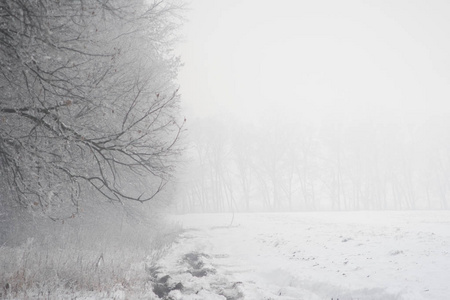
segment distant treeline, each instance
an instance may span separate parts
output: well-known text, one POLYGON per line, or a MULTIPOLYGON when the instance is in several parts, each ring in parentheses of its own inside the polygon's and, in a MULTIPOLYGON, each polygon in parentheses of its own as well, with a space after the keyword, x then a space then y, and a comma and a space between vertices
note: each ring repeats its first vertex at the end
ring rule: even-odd
POLYGON ((390 209, 446 209, 450 207, 450 118, 436 117, 420 123, 408 124, 401 122, 329 122, 315 125, 298 122, 269 121, 258 125, 249 124, 236 120, 198 119, 190 124, 188 136, 191 144, 187 152, 186 167, 183 171, 183 187, 180 192, 179 210, 183 212, 198 212, 308 210, 367 210, 390 209))

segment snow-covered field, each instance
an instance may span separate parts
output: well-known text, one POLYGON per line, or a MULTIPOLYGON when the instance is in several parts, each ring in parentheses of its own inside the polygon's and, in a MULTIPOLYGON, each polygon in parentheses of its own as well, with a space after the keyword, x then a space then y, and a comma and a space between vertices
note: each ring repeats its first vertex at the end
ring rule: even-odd
POLYGON ((160 269, 154 272, 160 283, 154 292, 171 299, 343 299, 450 299, 450 211, 415 211, 411 212, 323 212, 236 214, 231 225, 232 214, 206 214, 175 216, 175 220, 183 225, 186 230, 169 253, 159 264, 160 269))

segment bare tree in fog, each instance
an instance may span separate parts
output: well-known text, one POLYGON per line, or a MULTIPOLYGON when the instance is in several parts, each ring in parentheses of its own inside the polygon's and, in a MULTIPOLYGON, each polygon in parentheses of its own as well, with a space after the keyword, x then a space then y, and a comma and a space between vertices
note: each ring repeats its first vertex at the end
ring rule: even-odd
POLYGON ((257 174, 261 194, 265 201, 266 209, 273 210, 279 210, 287 204, 291 207, 292 195, 293 165, 291 156, 289 156, 289 151, 292 146, 290 134, 280 126, 276 125, 269 129, 258 131, 257 149, 259 150, 255 153, 256 161, 256 165, 255 170, 257 174))
POLYGON ((250 125, 246 124, 246 126, 237 126, 232 129, 232 137, 231 141, 232 145, 233 157, 236 167, 236 174, 238 182, 237 185, 241 193, 240 201, 245 203, 245 211, 250 211, 250 203, 254 178, 253 174, 255 167, 254 154, 257 150, 254 139, 252 129, 254 130, 250 125))
POLYGON ((92 190, 111 201, 133 200, 143 202, 152 199, 165 185, 172 173, 179 135, 183 122, 178 119, 178 91, 173 81, 180 63, 170 50, 178 20, 175 6, 168 1, 149 1, 103 0, 3 0, 0 5, 0 173, 2 201, 8 196, 25 206, 42 209, 52 216, 65 217, 72 215, 66 212, 60 216, 62 206, 78 208, 77 202, 81 192, 92 190))
POLYGON ((187 186, 188 203, 183 204, 187 210, 216 211, 230 211, 234 209, 235 194, 233 190, 230 149, 229 132, 227 128, 220 122, 209 119, 204 121, 198 120, 193 123, 192 130, 193 134, 190 135, 192 146, 188 152, 190 155, 188 159, 192 164, 188 167, 193 171, 187 173, 187 186))
POLYGON ((323 140, 322 146, 323 150, 322 161, 323 159, 322 168, 322 175, 320 178, 328 193, 328 196, 331 202, 331 206, 333 210, 340 210, 346 208, 346 201, 345 188, 343 176, 344 169, 345 167, 343 161, 344 155, 343 151, 342 134, 343 128, 338 124, 331 124, 322 130, 323 140))

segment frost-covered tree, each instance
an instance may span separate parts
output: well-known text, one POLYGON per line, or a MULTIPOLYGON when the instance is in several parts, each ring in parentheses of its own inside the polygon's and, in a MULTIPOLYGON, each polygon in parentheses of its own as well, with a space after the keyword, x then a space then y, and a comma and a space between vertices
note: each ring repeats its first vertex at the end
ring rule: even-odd
POLYGON ((2 0, 0 4, 0 202, 14 199, 23 206, 43 211, 53 218, 65 218, 78 211, 78 200, 83 193, 94 191, 111 201, 135 200, 143 202, 152 199, 164 186, 171 176, 178 148, 177 142, 183 123, 179 118, 177 88, 174 82, 179 62, 171 50, 180 18, 177 14, 179 5, 170 1, 120 0, 2 0))

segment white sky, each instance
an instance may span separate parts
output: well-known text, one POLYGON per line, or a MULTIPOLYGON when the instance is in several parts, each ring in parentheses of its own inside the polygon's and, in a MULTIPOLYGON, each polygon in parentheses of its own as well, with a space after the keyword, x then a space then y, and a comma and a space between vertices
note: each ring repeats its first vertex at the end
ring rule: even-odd
POLYGON ((351 1, 281 0, 277 1, 253 0, 191 0, 187 14, 188 21, 184 28, 185 42, 180 45, 180 53, 185 64, 180 74, 181 92, 188 116, 211 116, 225 112, 253 119, 265 118, 274 115, 285 117, 306 118, 319 120, 324 118, 351 119, 366 118, 381 119, 402 118, 412 120, 449 112, 450 88, 450 1, 425 0, 417 1, 395 0, 351 1))

